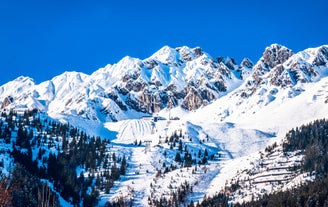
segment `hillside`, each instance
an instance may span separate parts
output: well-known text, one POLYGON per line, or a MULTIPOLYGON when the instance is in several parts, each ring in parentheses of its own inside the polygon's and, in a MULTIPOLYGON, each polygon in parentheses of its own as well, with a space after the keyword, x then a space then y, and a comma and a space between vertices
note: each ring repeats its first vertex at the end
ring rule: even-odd
POLYGON ((162 206, 183 205, 202 201, 206 197, 216 196, 225 202, 234 203, 260 199, 266 194, 283 191, 315 179, 307 170, 292 172, 290 168, 298 168, 305 155, 294 151, 286 154, 283 149, 286 135, 289 130, 318 119, 324 119, 328 110, 328 47, 324 45, 295 53, 286 47, 274 43, 265 49, 262 56, 255 64, 246 58, 239 64, 232 58, 214 58, 200 48, 179 47, 174 49, 166 46, 144 60, 126 56, 118 63, 101 68, 90 75, 77 72, 66 72, 38 85, 30 77, 21 77, 0 86, 0 105, 2 114, 0 124, 0 167, 4 182, 17 179, 22 171, 27 171, 40 183, 32 187, 34 194, 17 197, 22 200, 35 196, 34 203, 43 200, 42 187, 49 189, 52 205, 108 206, 122 205, 143 206, 162 206))

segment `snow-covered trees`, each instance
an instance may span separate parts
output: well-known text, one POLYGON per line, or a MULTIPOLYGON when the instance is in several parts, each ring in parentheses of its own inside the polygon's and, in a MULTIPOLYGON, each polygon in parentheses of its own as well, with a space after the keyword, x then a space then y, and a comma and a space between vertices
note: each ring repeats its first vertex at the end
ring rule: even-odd
MULTIPOLYGON (((1 190, 1 203, 7 203, 10 199, 19 206, 53 206, 60 205, 53 191, 57 191, 62 198, 74 205, 80 205, 82 201, 84 206, 96 206, 100 191, 108 193, 113 186, 114 180, 117 180, 122 175, 126 173, 127 163, 125 156, 121 157, 110 151, 108 146, 110 141, 97 137, 93 137, 78 129, 67 124, 63 124, 47 118, 40 118, 40 114, 36 110, 28 111, 21 115, 11 112, 2 114, 3 119, 0 120, 0 138, 7 138, 13 144, 10 153, 14 160, 16 167, 12 173, 11 184, 6 190, 1 190), (44 179, 53 184, 53 188, 41 183, 39 179, 44 179), (36 189, 32 191, 21 191, 21 189, 36 189), (17 185, 12 188, 11 185, 17 181, 17 185), (27 174, 30 179, 26 178, 27 174)), ((6 179, 4 179, 1 184, 0 188, 4 188, 6 179)))
POLYGON ((294 151, 299 150, 303 151, 305 156, 303 162, 302 168, 306 171, 310 172, 314 171, 319 174, 322 173, 328 173, 328 121, 324 119, 321 120, 317 120, 307 125, 303 125, 292 130, 288 132, 286 136, 287 140, 284 144, 284 152, 290 151, 294 151))

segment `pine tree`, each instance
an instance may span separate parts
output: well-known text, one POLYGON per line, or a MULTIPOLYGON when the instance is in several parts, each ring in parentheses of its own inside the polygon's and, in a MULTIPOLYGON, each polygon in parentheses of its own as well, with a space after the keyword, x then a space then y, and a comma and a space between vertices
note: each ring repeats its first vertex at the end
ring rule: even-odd
POLYGON ((183 148, 181 139, 180 138, 179 143, 178 150, 181 151, 182 151, 183 148))
POLYGON ((121 164, 120 169, 120 173, 121 175, 125 175, 126 173, 127 164, 126 159, 124 154, 121 164))
POLYGON ((182 161, 181 157, 180 152, 177 152, 175 157, 175 161, 179 163, 183 162, 182 161))

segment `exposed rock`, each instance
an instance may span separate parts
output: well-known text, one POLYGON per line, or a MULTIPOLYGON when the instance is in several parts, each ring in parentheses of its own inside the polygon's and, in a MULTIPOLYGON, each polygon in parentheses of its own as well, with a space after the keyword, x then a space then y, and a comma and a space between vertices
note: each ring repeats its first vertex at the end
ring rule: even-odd
POLYGON ((224 62, 224 57, 220 56, 216 58, 216 61, 219 63, 224 62))
POLYGON ((158 62, 156 60, 148 59, 143 62, 145 64, 143 65, 151 69, 156 68, 154 67, 158 66, 158 62))
POLYGON ((139 81, 133 81, 129 80, 126 84, 126 86, 125 86, 127 91, 131 91, 138 92, 143 90, 147 84, 143 82, 139 81))
POLYGON ((228 57, 227 59, 226 57, 225 64, 230 70, 234 70, 236 66, 236 62, 235 59, 228 57))
MULTIPOLYGON (((147 113, 152 113, 160 111, 165 107, 171 108, 177 106, 181 100, 184 108, 192 110, 197 109, 201 106, 217 98, 217 94, 228 91, 227 79, 237 78, 241 79, 241 74, 244 68, 238 68, 234 59, 230 58, 225 59, 219 63, 206 54, 199 46, 192 49, 185 46, 175 49, 165 46, 149 58, 142 61, 143 68, 139 65, 132 71, 129 70, 122 74, 121 82, 115 86, 117 92, 127 97, 125 105, 135 110, 147 113), (168 84, 164 81, 177 78, 172 76, 171 71, 179 71, 185 67, 188 69, 184 72, 194 71, 200 77, 190 76, 184 80, 179 78, 183 82, 179 83, 172 82, 168 84), (182 67, 178 70, 170 70, 177 67, 182 67), (169 73, 170 77, 167 76, 169 73)), ((121 108, 124 104, 117 101, 115 97, 111 97, 121 108)), ((180 76, 185 74, 176 74, 180 76)))
POLYGON ((264 75, 271 73, 268 80, 272 84, 277 86, 282 85, 280 86, 284 87, 290 83, 291 83, 290 77, 288 77, 288 74, 285 74, 285 68, 281 65, 289 59, 293 54, 291 50, 283 46, 277 44, 273 44, 266 48, 263 55, 254 67, 251 77, 253 79, 248 81, 249 89, 248 87, 249 92, 248 95, 254 94, 260 86, 258 86, 267 82, 263 79, 268 79, 264 75))
POLYGON ((254 77, 255 81, 256 84, 260 83, 262 78, 259 77, 269 72, 272 68, 273 68, 279 64, 281 64, 285 62, 290 57, 293 55, 293 52, 289 49, 283 46, 276 44, 274 44, 266 48, 262 56, 258 62, 254 67, 252 76, 254 77))
POLYGON ((290 75, 294 73, 291 71, 289 72, 284 70, 286 69, 282 66, 284 65, 278 65, 272 72, 270 75, 269 80, 271 84, 276 86, 284 88, 293 84, 293 79, 297 80, 296 76, 291 78, 290 75))
MULTIPOLYGON (((57 77, 50 81, 53 86, 46 89, 42 86, 38 86, 35 94, 32 99, 28 99, 31 105, 47 108, 53 112, 68 113, 72 113, 82 116, 87 116, 91 119, 98 118, 104 120, 116 120, 126 111, 132 109, 149 114, 158 112, 166 107, 171 108, 179 106, 179 105, 188 110, 195 110, 219 97, 224 93, 231 91, 240 85, 245 77, 249 76, 253 63, 248 59, 244 59, 239 66, 233 58, 222 58, 214 59, 205 52, 200 47, 190 48, 185 46, 177 48, 172 48, 165 46, 150 57, 143 60, 132 58, 127 56, 116 64, 110 65, 100 69, 89 76, 76 73, 66 73, 57 77), (60 97, 63 104, 53 105, 53 100, 57 99, 56 96, 60 97), (91 108, 88 102, 93 105, 91 108)), ((272 49, 265 52, 262 63, 267 62, 273 61, 272 65, 282 62, 289 53, 272 45, 272 49)), ((10 104, 9 98, 3 101, 1 108, 10 104)), ((23 96, 20 96, 19 102, 26 102, 23 96)), ((260 82, 262 77, 260 77, 251 83, 260 82)), ((22 86, 19 90, 26 90, 22 86)), ((280 84, 278 81, 274 84, 280 84)))
POLYGON ((214 94, 209 90, 205 88, 202 90, 200 90, 200 92, 201 96, 204 101, 208 102, 215 99, 216 98, 214 94))
POLYGON ((183 108, 192 111, 190 110, 195 110, 202 106, 203 102, 203 100, 201 96, 198 92, 193 86, 190 86, 185 89, 187 94, 182 103, 181 106, 183 108))
POLYGON ((193 52, 195 56, 195 58, 197 58, 203 55, 204 54, 202 48, 198 47, 197 47, 193 49, 193 52))
POLYGON ((137 111, 143 112, 146 113, 154 113, 158 112, 165 107, 164 106, 163 100, 166 100, 162 97, 158 95, 160 94, 149 92, 151 91, 144 90, 142 93, 137 96, 131 96, 129 93, 129 95, 126 102, 131 108, 137 111))
POLYGON ((252 68, 254 64, 253 65, 252 61, 247 58, 244 58, 241 63, 240 66, 241 67, 243 67, 252 68))
POLYGON ((317 66, 322 66, 327 64, 328 58, 328 48, 326 47, 321 47, 318 52, 318 54, 315 59, 314 58, 313 64, 317 66))
POLYGON ((293 55, 293 52, 289 49, 283 46, 276 44, 274 44, 269 47, 266 48, 261 59, 265 65, 271 68, 275 67, 276 65, 284 63, 290 57, 293 55))
POLYGON ((103 108, 99 110, 99 112, 110 118, 111 121, 116 122, 118 121, 115 116, 113 112, 112 112, 110 108, 103 108))
POLYGON ((2 103, 1 108, 2 109, 3 109, 8 106, 14 101, 13 97, 9 96, 5 98, 2 103))
POLYGON ((115 86, 115 88, 118 92, 119 93, 123 95, 127 95, 129 92, 129 90, 128 90, 124 87, 115 86))
POLYGON ((121 110, 126 111, 127 111, 127 107, 119 97, 118 95, 113 92, 115 91, 113 91, 109 93, 108 92, 107 97, 111 99, 119 106, 121 110))

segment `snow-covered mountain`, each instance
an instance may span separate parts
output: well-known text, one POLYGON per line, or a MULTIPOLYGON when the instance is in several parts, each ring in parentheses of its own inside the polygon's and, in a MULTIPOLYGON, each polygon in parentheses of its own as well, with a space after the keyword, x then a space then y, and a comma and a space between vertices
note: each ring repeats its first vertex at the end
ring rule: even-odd
POLYGON ((252 72, 238 88, 209 106, 217 115, 211 117, 216 120, 236 122, 238 120, 252 116, 267 108, 274 108, 284 104, 306 91, 310 85, 318 85, 320 81, 327 77, 328 50, 327 46, 323 46, 316 48, 310 48, 295 54, 284 46, 273 44, 265 49, 263 55, 260 59, 254 66, 252 72))
POLYGON ((214 59, 200 48, 190 48, 186 47, 172 48, 165 46, 150 57, 144 60, 129 57, 125 57, 116 64, 107 66, 96 71, 90 75, 76 72, 66 72, 48 81, 36 85, 32 79, 24 77, 19 78, 2 86, 0 95, 1 107, 15 107, 19 105, 23 107, 35 107, 50 114, 57 113, 81 116, 88 119, 105 121, 114 121, 131 118, 130 112, 152 113, 156 113, 165 108, 172 108, 178 106, 188 110, 195 110, 205 105, 231 91, 241 84, 251 69, 252 63, 246 58, 239 67, 232 58, 222 58, 214 59))
POLYGON ((302 91, 305 83, 316 82, 327 75, 327 47, 323 46, 304 50, 295 54, 289 49, 276 43, 265 49, 263 55, 255 65, 246 58, 238 66, 233 58, 213 58, 199 47, 191 49, 187 47, 173 48, 166 46, 144 60, 129 57, 125 57, 116 64, 107 66, 96 71, 90 75, 77 72, 66 72, 40 84, 36 84, 30 77, 20 77, 0 87, 0 101, 2 109, 13 107, 37 108, 50 114, 58 114, 78 116, 92 120, 107 121, 115 121, 139 117, 143 114, 157 113, 166 108, 172 108, 179 106, 189 111, 196 110, 211 103, 215 100, 224 96, 229 100, 229 106, 222 111, 222 118, 232 114, 238 109, 236 116, 246 113, 255 113, 257 109, 267 105, 275 100, 281 102, 286 99, 299 95, 302 91))
MULTIPOLYGON (((53 119, 76 126, 89 134, 111 139, 111 150, 121 156, 126 155, 129 167, 120 182, 115 182, 110 193, 101 192, 99 205, 103 205, 108 201, 116 201, 120 199, 133 200, 136 206, 145 206, 150 205, 149 197, 169 199, 172 193, 187 182, 194 187, 192 192, 188 192, 186 198, 189 202, 203 199, 204 195, 212 195, 224 189, 227 184, 248 176, 241 172, 255 171, 259 173, 248 179, 257 184, 255 189, 250 189, 248 184, 243 182, 243 196, 234 195, 232 201, 244 201, 250 198, 250 193, 262 196, 261 189, 270 192, 281 190, 281 186, 269 187, 265 179, 270 171, 258 167, 257 163, 265 162, 267 166, 274 168, 276 163, 285 163, 285 168, 295 166, 302 157, 298 155, 287 157, 280 154, 279 149, 268 155, 266 160, 262 160, 264 148, 275 142, 280 146, 288 130, 319 118, 326 118, 328 109, 328 46, 324 45, 316 48, 311 48, 295 53, 284 46, 273 44, 265 48, 261 58, 254 65, 247 57, 239 64, 232 58, 213 58, 199 47, 193 48, 185 47, 172 48, 165 46, 145 60, 129 57, 125 57, 116 64, 106 66, 89 75, 77 72, 66 72, 47 81, 37 84, 29 77, 20 77, 0 87, 0 107, 3 112, 13 109, 19 113, 29 109, 37 109, 53 119), (190 155, 194 160, 191 166, 180 163, 176 157, 179 152, 184 159, 190 155), (175 141, 169 140, 173 137, 180 137, 175 141)), ((293 185, 296 181, 303 182, 301 174, 291 175, 286 171, 274 173, 288 177, 284 179, 293 185)))

